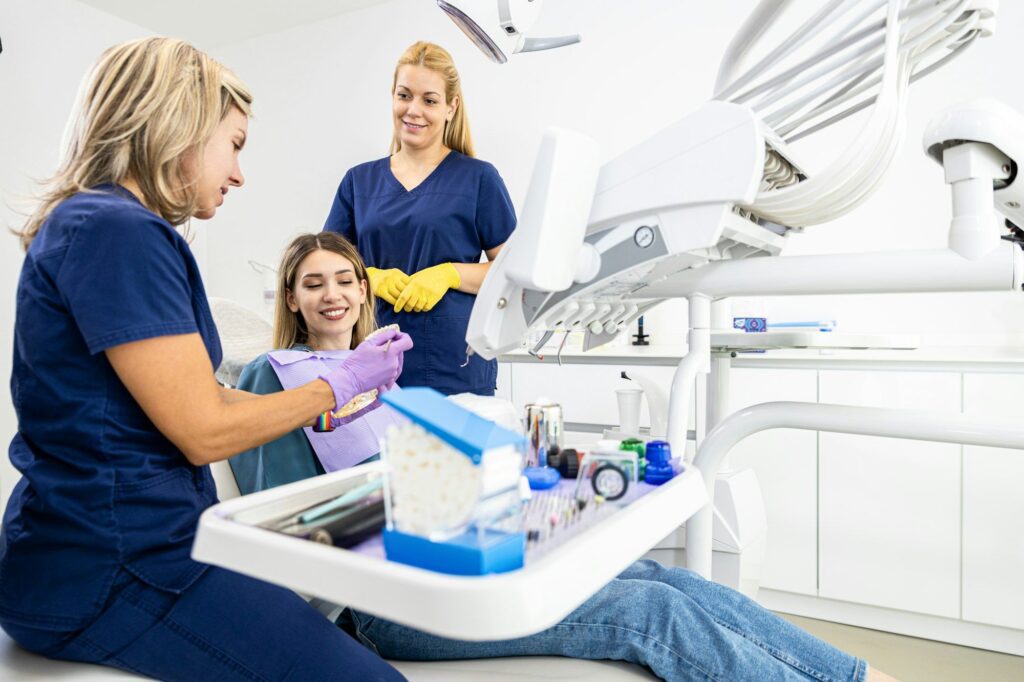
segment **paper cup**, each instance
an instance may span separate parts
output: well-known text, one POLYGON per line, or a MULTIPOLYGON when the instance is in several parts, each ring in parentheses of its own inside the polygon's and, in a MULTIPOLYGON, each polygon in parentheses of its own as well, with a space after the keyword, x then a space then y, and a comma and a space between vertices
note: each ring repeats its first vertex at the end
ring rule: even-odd
POLYGON ((639 430, 639 423, 641 403, 643 391, 638 388, 628 388, 624 389, 616 389, 616 395, 618 404, 619 420, 620 428, 621 432, 628 434, 637 434, 639 430))

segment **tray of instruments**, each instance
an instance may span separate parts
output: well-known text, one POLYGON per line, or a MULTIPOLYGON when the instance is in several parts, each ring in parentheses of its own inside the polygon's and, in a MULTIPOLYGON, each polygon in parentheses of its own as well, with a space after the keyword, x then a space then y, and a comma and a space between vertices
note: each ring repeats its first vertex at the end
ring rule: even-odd
POLYGON ((281 521, 373 483, 383 475, 385 465, 375 462, 219 503, 206 510, 200 519, 192 554, 193 558, 442 636, 477 641, 513 638, 538 632, 557 623, 694 514, 708 500, 700 473, 692 466, 659 488, 638 482, 621 501, 594 503, 558 520, 548 511, 573 498, 574 481, 565 481, 549 492, 535 493, 529 508, 546 519, 528 542, 524 567, 510 572, 475 576, 455 576, 386 560, 379 534, 346 549, 281 532, 281 521))

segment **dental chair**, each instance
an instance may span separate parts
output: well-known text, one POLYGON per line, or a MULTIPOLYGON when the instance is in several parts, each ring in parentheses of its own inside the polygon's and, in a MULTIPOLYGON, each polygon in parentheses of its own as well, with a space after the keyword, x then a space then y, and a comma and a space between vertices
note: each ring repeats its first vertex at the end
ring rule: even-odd
POLYGON ((217 380, 222 384, 231 387, 237 385, 240 373, 249 362, 273 347, 272 334, 273 330, 272 325, 255 312, 228 299, 210 297, 209 302, 211 312, 220 337, 223 355, 222 362, 215 372, 217 380))
MULTIPOLYGON (((589 661, 552 657, 528 657, 516 659, 493 659, 441 662, 390 662, 412 682, 479 682, 486 680, 513 682, 535 680, 555 681, 560 680, 600 680, 604 682, 625 682, 658 679, 639 667, 623 663, 589 661)), ((117 682, 148 679, 114 669, 95 665, 51 660, 31 653, 19 647, 0 630, 0 678, 8 682, 50 682, 58 680, 73 682, 117 682)))

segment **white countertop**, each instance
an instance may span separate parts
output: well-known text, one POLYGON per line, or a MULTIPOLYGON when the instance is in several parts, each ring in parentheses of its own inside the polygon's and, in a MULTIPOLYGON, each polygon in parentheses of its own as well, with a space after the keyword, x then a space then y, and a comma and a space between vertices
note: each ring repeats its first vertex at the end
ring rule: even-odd
MULTIPOLYGON (((800 332, 799 347, 780 349, 773 338, 778 332, 754 333, 723 333, 713 333, 713 342, 728 343, 730 348, 756 336, 763 346, 772 349, 761 352, 739 352, 715 351, 714 357, 731 356, 735 367, 889 369, 969 371, 988 372, 1024 372, 1024 345, 937 345, 913 348, 916 337, 909 335, 851 335, 832 332, 800 332), (840 339, 850 342, 849 346, 843 347, 840 339), (814 342, 808 337, 813 334, 819 338, 814 342)), ((652 345, 646 346, 607 345, 585 352, 578 348, 566 348, 560 356, 564 364, 607 364, 674 366, 688 353, 686 344, 652 345)), ((501 356, 499 361, 511 363, 535 363, 540 362, 521 349, 501 356)), ((557 351, 557 347, 544 349, 545 363, 556 363, 557 351)))

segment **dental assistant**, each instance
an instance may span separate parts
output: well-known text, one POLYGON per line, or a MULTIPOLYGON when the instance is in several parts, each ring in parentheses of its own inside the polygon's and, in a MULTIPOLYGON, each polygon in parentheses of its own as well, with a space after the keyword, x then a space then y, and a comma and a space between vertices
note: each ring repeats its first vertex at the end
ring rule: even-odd
POLYGON ((441 46, 419 41, 407 49, 396 65, 392 88, 393 137, 390 156, 356 166, 344 174, 323 230, 338 232, 355 244, 369 268, 370 286, 378 300, 377 319, 382 326, 396 323, 413 338, 415 345, 405 356, 400 386, 429 386, 447 394, 466 392, 492 396, 496 388, 497 362, 467 355, 466 332, 473 304, 487 271, 516 225, 514 210, 506 188, 494 166, 475 158, 460 78, 450 55, 441 46), (479 262, 484 253, 488 262, 479 262))
POLYGON ((107 665, 161 680, 240 682, 256 680, 399 680, 404 678, 289 590, 190 559, 198 517, 217 497, 208 464, 289 433, 366 391, 395 381, 407 340, 385 337, 360 344, 338 367, 296 389, 261 397, 220 387, 213 376, 223 353, 191 247, 174 227, 192 219, 212 219, 230 189, 244 184, 238 157, 247 139, 251 94, 234 74, 184 41, 150 37, 117 45, 103 53, 84 83, 70 122, 69 147, 20 235, 26 254, 18 284, 11 389, 19 426, 8 453, 22 475, 8 502, 0 535, 0 626, 22 647, 48 657, 107 665))

